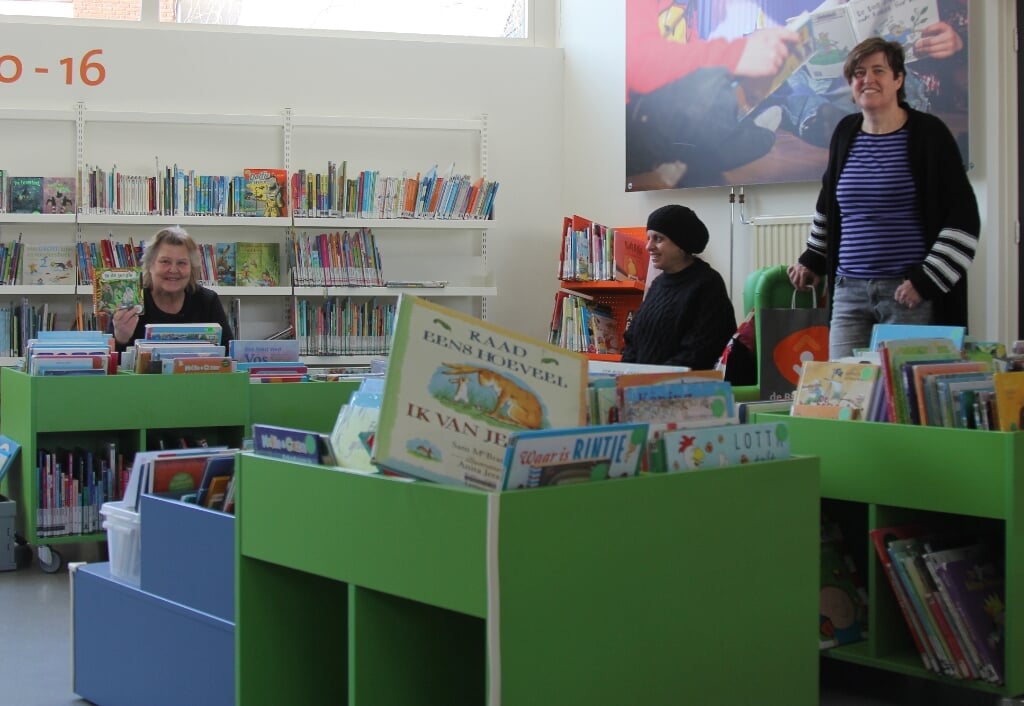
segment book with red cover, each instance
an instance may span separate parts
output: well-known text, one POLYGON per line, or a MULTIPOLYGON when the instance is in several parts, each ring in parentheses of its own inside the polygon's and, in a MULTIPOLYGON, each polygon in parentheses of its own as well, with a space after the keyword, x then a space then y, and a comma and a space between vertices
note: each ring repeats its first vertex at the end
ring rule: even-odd
POLYGON ((646 227, 614 228, 613 242, 614 279, 620 281, 631 281, 646 282, 649 260, 649 256, 646 250, 646 227))

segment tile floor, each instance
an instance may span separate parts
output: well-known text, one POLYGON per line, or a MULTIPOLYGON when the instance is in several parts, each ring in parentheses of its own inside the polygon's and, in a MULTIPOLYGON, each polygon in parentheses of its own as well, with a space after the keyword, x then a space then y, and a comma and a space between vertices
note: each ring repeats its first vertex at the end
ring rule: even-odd
MULTIPOLYGON (((72 692, 69 577, 65 566, 56 574, 43 573, 34 563, 31 568, 0 573, 0 675, 0 703, 12 706, 88 706, 89 702, 78 698, 72 692)), ((1011 706, 1024 705, 1024 700, 1005 700, 968 689, 940 685, 825 659, 821 666, 822 684, 820 706, 1011 706)), ((66 561, 103 561, 97 546, 64 545, 60 548, 66 561)), ((767 695, 758 706, 788 706, 783 695, 767 695)), ((724 701, 719 706, 735 706, 724 701)))

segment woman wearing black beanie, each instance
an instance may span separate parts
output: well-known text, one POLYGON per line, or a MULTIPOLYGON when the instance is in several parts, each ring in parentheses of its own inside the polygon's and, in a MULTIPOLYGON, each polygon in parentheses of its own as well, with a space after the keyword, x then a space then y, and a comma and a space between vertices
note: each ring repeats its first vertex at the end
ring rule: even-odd
POLYGON ((697 255, 704 251, 709 239, 708 229, 691 209, 680 205, 666 205, 651 212, 647 224, 647 249, 652 267, 662 272, 651 284, 641 306, 624 334, 625 344, 622 361, 631 363, 686 366, 692 369, 712 369, 736 328, 735 314, 723 279, 719 273, 697 255))

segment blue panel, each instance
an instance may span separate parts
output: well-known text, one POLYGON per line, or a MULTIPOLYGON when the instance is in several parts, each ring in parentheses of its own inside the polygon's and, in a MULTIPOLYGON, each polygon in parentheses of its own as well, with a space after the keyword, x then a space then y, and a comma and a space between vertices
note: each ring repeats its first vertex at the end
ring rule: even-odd
POLYGON ((147 495, 142 498, 140 518, 141 534, 141 589, 234 623, 234 516, 174 500, 147 495))
POLYGON ((228 622, 152 595, 110 576, 107 562, 78 567, 73 582, 74 692, 99 706, 181 706, 185 704, 202 704, 206 706, 231 706, 234 702, 234 625, 228 622))

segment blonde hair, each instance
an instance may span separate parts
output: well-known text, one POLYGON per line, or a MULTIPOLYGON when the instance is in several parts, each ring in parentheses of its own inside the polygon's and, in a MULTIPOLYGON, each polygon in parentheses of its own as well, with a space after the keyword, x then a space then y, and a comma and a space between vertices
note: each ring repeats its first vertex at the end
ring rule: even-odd
POLYGON ((194 292, 198 287, 198 282, 201 272, 200 256, 197 244, 185 230, 179 226, 170 226, 159 231, 148 240, 145 246, 141 264, 143 271, 143 287, 149 289, 152 285, 152 278, 150 271, 155 263, 160 247, 165 244, 175 246, 184 246, 188 253, 190 264, 190 272, 189 281, 186 288, 190 292, 194 292))

